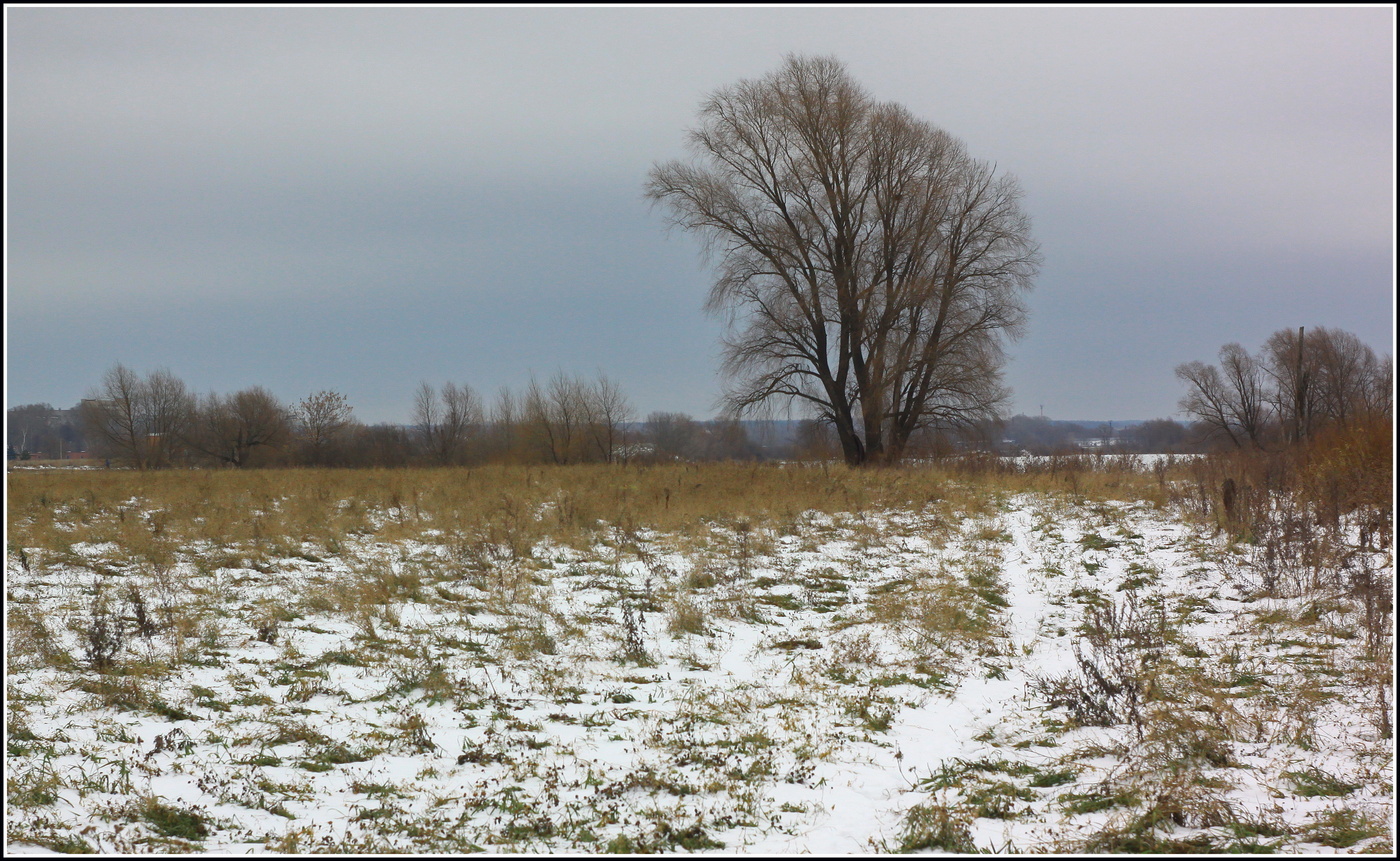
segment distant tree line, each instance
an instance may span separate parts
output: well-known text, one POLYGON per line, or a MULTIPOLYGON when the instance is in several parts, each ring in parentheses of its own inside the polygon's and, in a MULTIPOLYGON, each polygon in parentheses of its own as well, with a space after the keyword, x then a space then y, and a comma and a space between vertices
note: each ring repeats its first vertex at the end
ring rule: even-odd
POLYGON ((1224 345, 1219 352, 1219 366, 1193 361, 1177 366, 1175 374, 1188 388, 1179 405, 1183 411, 1196 417, 1209 437, 1231 448, 1274 449, 1303 442, 1321 431, 1391 421, 1393 406, 1393 362, 1390 356, 1382 358, 1351 332, 1321 327, 1310 329, 1279 329, 1253 355, 1236 342, 1224 345))
MULTIPOLYGON (((1195 361, 1180 365, 1175 372, 1187 388, 1180 407, 1195 417, 1219 449, 1196 479, 1203 500, 1212 495, 1221 526, 1239 535, 1264 536, 1271 560, 1277 552, 1313 555, 1315 550, 1285 549, 1310 545, 1293 543, 1301 533, 1341 535, 1344 524, 1355 526, 1362 545, 1386 548, 1393 539, 1394 382, 1392 357, 1379 357, 1355 335, 1341 330, 1320 327, 1276 330, 1254 354, 1233 342, 1220 348, 1218 365, 1195 361), (1300 505, 1275 508, 1271 500, 1288 499, 1300 505), (1283 518, 1275 527, 1268 524, 1273 517, 1283 518)), ((1387 592, 1367 569, 1351 578, 1352 588, 1387 592)))
POLYGON ((1127 453, 1197 453, 1209 450, 1212 444, 1199 423, 1185 423, 1166 418, 1155 419, 1118 426, 1111 423, 1087 424, 1052 420, 1042 416, 1017 415, 996 426, 987 428, 983 434, 999 443, 992 447, 1004 453, 1056 454, 1091 449, 1127 453))
POLYGON ((8 408, 6 417, 7 457, 12 460, 47 459, 59 459, 72 452, 83 452, 86 447, 81 421, 76 410, 60 410, 47 403, 34 403, 8 408))
MULTIPOLYGON (((503 463, 565 464, 763 459, 848 460, 838 428, 824 417, 796 422, 697 420, 683 413, 654 412, 640 420, 619 384, 602 374, 590 378, 558 372, 543 382, 532 377, 522 393, 503 387, 489 404, 470 384, 422 382, 415 391, 410 424, 363 424, 342 393, 325 389, 288 404, 260 385, 227 394, 197 394, 167 369, 141 375, 117 363, 75 408, 62 410, 41 402, 7 410, 7 458, 53 460, 78 454, 143 470, 177 466, 302 466, 385 467, 503 463)), ((955 430, 923 428, 911 434, 903 449, 907 457, 933 457, 971 450, 1010 454, 1054 454, 1088 449, 1138 453, 1203 452, 1222 449, 1278 450, 1337 429, 1390 424, 1393 406, 1393 364, 1347 331, 1321 328, 1276 331, 1254 355, 1235 343, 1221 347, 1218 366, 1196 361, 1177 366, 1176 376, 1188 386, 1179 406, 1192 420, 1185 423, 1163 418, 1123 426, 1079 424, 1023 415, 981 421, 955 430)))
POLYGON ((755 459, 766 453, 738 420, 698 421, 683 413, 655 412, 640 421, 620 385, 603 374, 590 378, 559 372, 543 382, 532 378, 522 393, 502 388, 490 404, 467 383, 420 384, 415 392, 410 424, 362 424, 343 394, 325 389, 288 404, 260 385, 225 394, 197 394, 169 370, 161 369, 142 375, 119 363, 108 370, 76 408, 58 411, 48 404, 31 404, 7 410, 8 454, 11 459, 56 459, 77 454, 140 470, 193 466, 257 467, 288 466, 396 467, 418 465, 470 465, 486 463, 539 463, 556 464, 755 459))

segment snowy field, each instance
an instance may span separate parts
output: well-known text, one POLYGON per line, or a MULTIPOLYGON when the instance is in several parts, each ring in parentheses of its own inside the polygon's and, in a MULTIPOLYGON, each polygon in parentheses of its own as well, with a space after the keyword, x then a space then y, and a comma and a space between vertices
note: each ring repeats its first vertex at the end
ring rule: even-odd
MULTIPOLYGON (((909 509, 716 520, 682 535, 600 523, 585 542, 513 541, 498 533, 467 542, 443 524, 384 529, 414 515, 403 506, 366 512, 371 528, 333 541, 182 543, 163 561, 137 557, 115 540, 28 547, 11 543, 7 555, 6 851, 197 852, 682 852, 854 854, 919 850, 969 852, 1390 851, 1395 831, 1390 644, 1352 588, 1280 566, 1171 507, 986 489, 976 506, 937 500, 909 509)), ((1393 576, 1390 550, 1353 553, 1342 573, 1393 576)), ((152 530, 160 515, 136 501, 120 516, 152 530)))

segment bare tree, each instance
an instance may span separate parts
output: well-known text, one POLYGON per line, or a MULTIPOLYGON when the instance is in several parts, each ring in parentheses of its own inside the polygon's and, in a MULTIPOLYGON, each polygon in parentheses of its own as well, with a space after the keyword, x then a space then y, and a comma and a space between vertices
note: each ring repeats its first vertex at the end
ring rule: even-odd
POLYGON ((325 462, 329 453, 338 442, 352 421, 353 410, 342 394, 327 389, 309 395, 297 404, 294 412, 299 432, 307 453, 308 461, 314 465, 320 465, 325 462))
POLYGON ((142 382, 137 374, 122 364, 118 363, 105 373, 97 389, 91 390, 80 406, 87 432, 96 440, 100 453, 127 460, 139 470, 145 470, 150 465, 145 442, 146 433, 141 417, 143 406, 142 382))
POLYGON ((1364 390, 1364 409, 1367 415, 1389 419, 1393 416, 1394 392, 1393 367, 1393 358, 1388 355, 1377 361, 1375 372, 1371 378, 1370 383, 1364 390))
POLYGON ((1195 416, 1217 436, 1223 435, 1237 446, 1250 445, 1263 447, 1280 435, 1293 442, 1303 440, 1323 425, 1346 425, 1359 417, 1389 417, 1391 413, 1391 358, 1378 359, 1373 350, 1352 333, 1324 327, 1278 330, 1269 337, 1256 358, 1235 342, 1221 347, 1219 368, 1196 361, 1178 366, 1175 375, 1190 387, 1179 403, 1182 410, 1195 416))
POLYGON ((26 459, 32 455, 54 451, 58 448, 59 435, 54 431, 57 424, 57 412, 48 402, 10 407, 6 412, 6 424, 7 444, 17 455, 26 459))
POLYGON ((558 370, 543 387, 532 375, 523 400, 523 417, 537 451, 548 461, 557 464, 566 464, 581 461, 586 442, 588 411, 586 386, 579 380, 558 370))
POLYGON ((966 425, 993 416, 1008 395, 1000 380, 1004 338, 1018 336, 1025 316, 1024 298, 1040 263, 1014 179, 969 156, 960 142, 899 106, 875 102, 835 59, 790 57, 776 73, 719 90, 701 108, 699 126, 688 135, 696 161, 659 164, 650 173, 646 194, 669 209, 673 224, 702 235, 721 265, 706 307, 729 316, 734 327, 724 343, 725 367, 733 381, 725 402, 736 414, 776 401, 801 402, 834 429, 846 461, 857 464, 898 458, 916 429, 966 425))
POLYGON ((449 381, 442 387, 443 417, 443 449, 451 453, 447 460, 458 464, 469 455, 467 448, 479 430, 484 419, 481 399, 468 384, 455 385, 449 381))
POLYGON ((183 446, 195 407, 195 399, 183 382, 164 369, 153 371, 143 379, 119 362, 106 372, 101 382, 79 406, 85 427, 91 437, 104 452, 127 461, 140 470, 167 466, 177 457, 183 446))
POLYGON ((585 417, 589 435, 599 458, 605 462, 612 463, 621 457, 625 446, 625 429, 633 414, 631 404, 618 384, 600 372, 595 382, 583 387, 585 417))
POLYGON ((1369 346, 1352 333, 1341 330, 1319 327, 1311 331, 1307 339, 1314 356, 1315 387, 1317 398, 1317 409, 1326 421, 1346 425, 1362 415, 1388 413, 1388 398, 1377 402, 1376 394, 1389 388, 1388 359, 1383 363, 1369 346))
POLYGON ((422 382, 415 396, 414 419, 429 456, 437 462, 444 465, 461 463, 465 457, 467 443, 482 421, 482 411, 479 399, 469 385, 457 385, 448 381, 442 388, 440 396, 428 382, 422 382))
MULTIPOLYGON (((1275 409, 1290 439, 1295 442, 1307 437, 1311 432, 1315 416, 1319 410, 1319 390, 1313 384, 1317 377, 1316 361, 1319 353, 1314 349, 1310 349, 1305 329, 1301 327, 1296 333, 1289 329, 1280 330, 1271 335, 1263 347, 1264 364, 1273 381, 1272 400, 1275 409)), ((1314 329, 1312 346, 1316 346, 1317 334, 1314 329)))
POLYGON ((1190 388, 1178 404, 1183 411, 1197 417, 1213 436, 1225 436, 1236 448, 1251 445, 1262 448, 1269 414, 1262 371, 1256 361, 1237 342, 1223 346, 1220 352, 1221 367, 1194 361, 1176 367, 1175 375, 1190 388))
POLYGON ((489 445, 492 456, 507 461, 513 460, 519 456, 521 414, 517 399, 508 387, 502 386, 498 391, 496 399, 491 409, 489 425, 489 445))
POLYGON ((190 437, 196 449, 220 463, 239 468, 249 466, 255 450, 275 448, 283 444, 290 436, 290 419, 288 411, 275 396, 261 386, 254 386, 226 396, 211 394, 202 399, 190 437))
POLYGON ((1221 348, 1219 355, 1223 377, 1232 394, 1230 405, 1233 419, 1245 437, 1256 447, 1262 447, 1270 412, 1266 400, 1264 372, 1259 363, 1238 343, 1230 343, 1221 348))
POLYGON ((749 460, 757 457, 758 451, 750 439, 747 430, 737 418, 720 418, 707 423, 704 450, 704 459, 709 460, 749 460))
POLYGON ((1133 442, 1138 451, 1146 453, 1163 453, 1184 450, 1187 444, 1188 427, 1170 419, 1153 419, 1145 421, 1128 431, 1127 435, 1133 442))
POLYGON ((1263 348, 1263 362, 1275 385, 1272 399, 1292 440, 1304 439, 1322 424, 1346 425, 1359 415, 1390 415, 1391 358, 1379 359, 1371 348, 1350 332, 1325 327, 1301 328, 1297 331, 1283 328, 1270 336, 1263 348))
POLYGON ((656 411, 649 414, 645 423, 645 432, 652 445, 654 456, 659 459, 693 459, 697 453, 697 438, 699 434, 697 426, 690 416, 684 413, 656 411))
POLYGON ((803 420, 797 427, 792 444, 793 456, 800 460, 828 460, 836 455, 837 446, 830 426, 814 420, 803 420))
POLYGON ((346 462, 359 466, 369 466, 383 468, 407 467, 411 461, 411 452, 415 441, 412 431, 400 425, 390 424, 363 425, 357 423, 349 429, 346 442, 346 462))

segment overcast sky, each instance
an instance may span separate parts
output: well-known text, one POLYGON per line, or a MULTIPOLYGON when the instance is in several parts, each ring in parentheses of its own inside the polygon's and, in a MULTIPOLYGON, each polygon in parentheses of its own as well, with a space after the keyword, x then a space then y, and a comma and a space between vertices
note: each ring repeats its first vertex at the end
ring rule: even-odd
POLYGON ((1277 328, 1340 326, 1388 354, 1394 344, 1394 11, 1388 7, 1183 9, 697 8, 30 8, 6 7, 6 406, 38 402, 70 407, 118 360, 141 373, 166 366, 200 393, 263 385, 290 402, 322 388, 343 391, 363 421, 407 421, 417 383, 467 382, 485 395, 563 370, 617 379, 638 409, 714 414, 722 323, 701 311, 711 277, 694 238, 669 231, 641 194, 651 164, 678 157, 701 100, 717 88, 776 69, 786 53, 834 54, 877 99, 898 101, 1019 178, 1045 262, 1030 301, 1030 323, 1006 370, 1016 412, 1085 421, 1173 416, 1181 392, 1172 368, 1237 340, 1252 350, 1277 328))

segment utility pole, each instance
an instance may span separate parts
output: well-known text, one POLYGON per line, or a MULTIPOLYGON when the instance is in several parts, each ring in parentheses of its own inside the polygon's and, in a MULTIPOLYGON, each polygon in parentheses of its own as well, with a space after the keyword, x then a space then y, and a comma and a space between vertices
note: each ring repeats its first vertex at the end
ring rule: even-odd
POLYGON ((1299 330, 1295 372, 1295 431, 1294 436, 1295 442, 1300 442, 1303 438, 1306 426, 1304 412, 1306 408, 1306 398, 1307 380, 1304 374, 1303 363, 1304 339, 1305 327, 1300 326, 1299 330))

